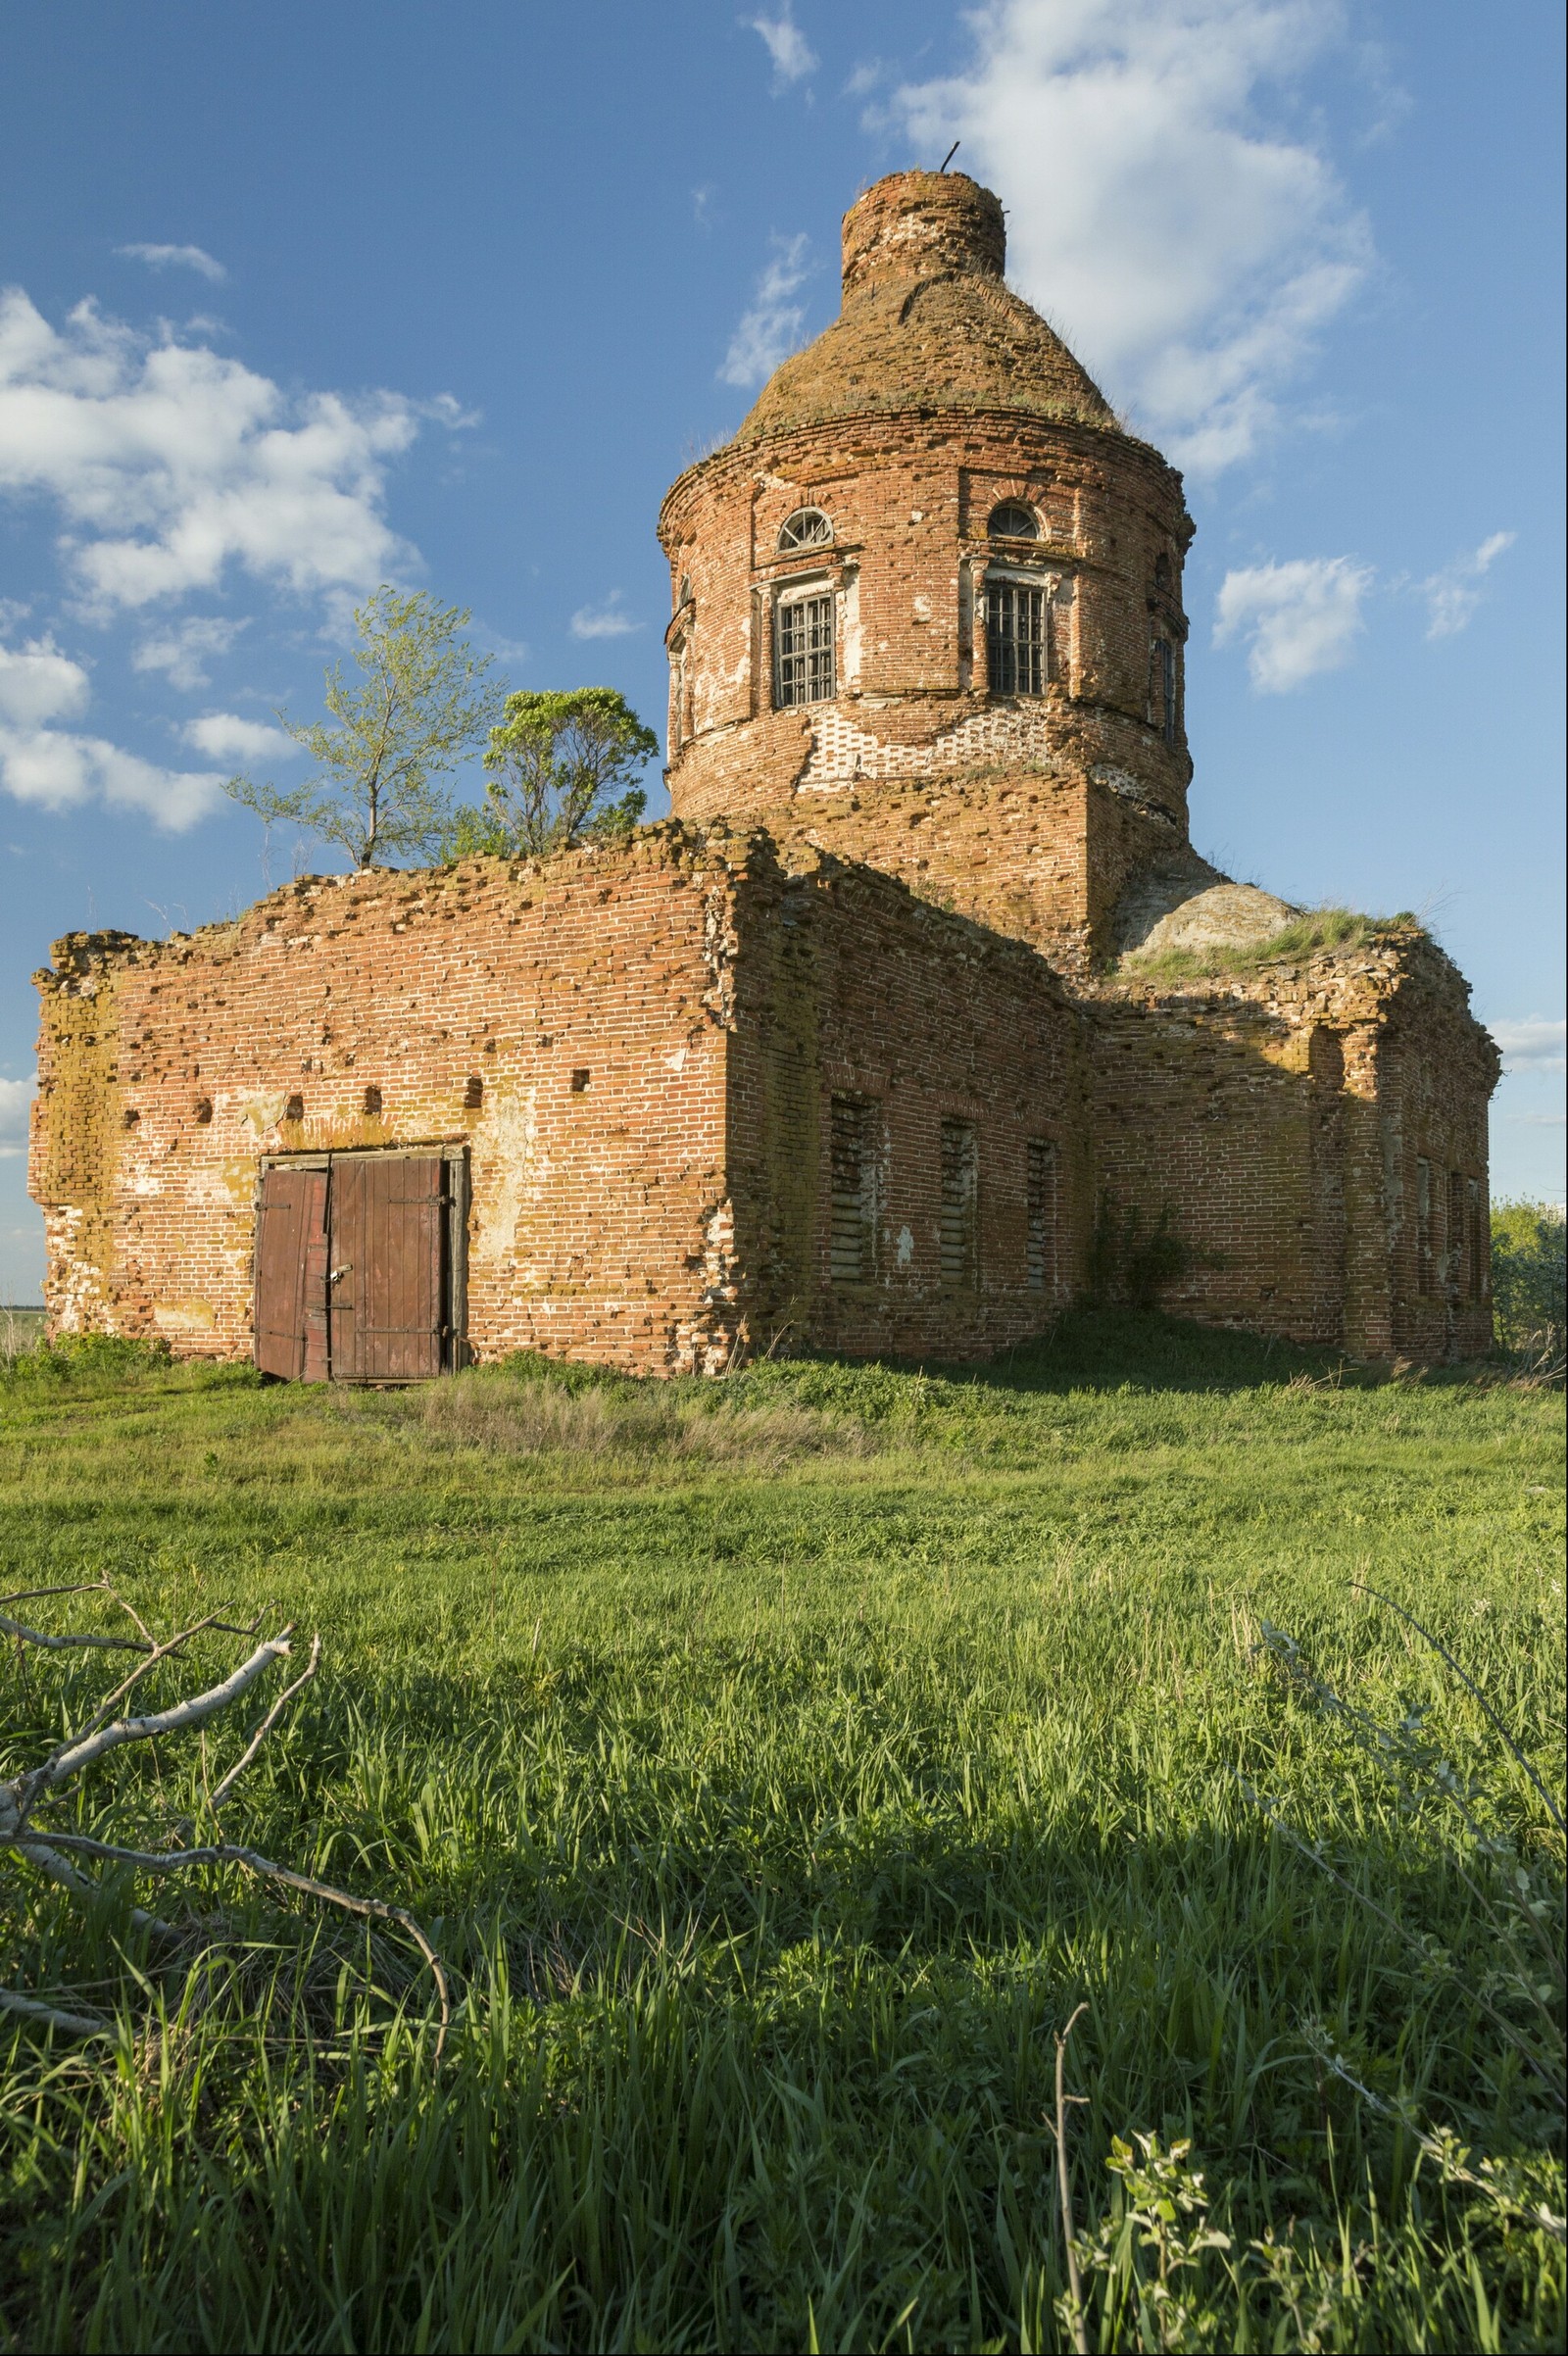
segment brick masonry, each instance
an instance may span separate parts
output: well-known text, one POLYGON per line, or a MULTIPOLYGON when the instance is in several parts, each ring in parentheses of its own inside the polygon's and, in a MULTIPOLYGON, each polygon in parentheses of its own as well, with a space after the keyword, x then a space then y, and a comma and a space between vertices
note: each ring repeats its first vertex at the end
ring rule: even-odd
POLYGON ((847 1350, 976 1357, 1040 1329, 1084 1281, 1103 1205, 1172 1220, 1190 1257, 1169 1302, 1193 1314, 1373 1353, 1449 1354, 1484 1347, 1492 1330, 1486 1249, 1486 1105, 1498 1066, 1458 973, 1416 926, 1384 927, 1363 948, 1170 984, 1116 961, 1165 912, 1202 904, 1258 932, 1283 907, 1219 879, 1189 843, 1181 576, 1192 528, 1176 471, 1123 429, 1071 354, 1004 283, 1001 206, 962 174, 900 173, 876 185, 845 217, 845 307, 834 327, 777 370, 734 441, 681 475, 660 513, 670 576, 669 824, 551 861, 303 880, 231 923, 154 945, 121 935, 68 936, 46 973, 31 1183, 48 1220, 47 1298, 55 1327, 165 1335, 179 1352, 238 1355, 250 1350, 257 1189, 277 1155, 440 1147, 467 1168, 466 1335, 480 1358, 525 1347, 661 1372, 716 1371, 781 1336, 847 1350), (1030 693, 1004 693, 989 674, 987 602, 1005 587, 1042 595, 1045 664, 1030 693), (794 706, 777 689, 778 610, 794 594, 829 601, 831 690, 794 706), (802 510, 827 519, 807 544, 781 545, 802 510), (1004 504, 1029 510, 1029 533, 992 529, 1004 504))

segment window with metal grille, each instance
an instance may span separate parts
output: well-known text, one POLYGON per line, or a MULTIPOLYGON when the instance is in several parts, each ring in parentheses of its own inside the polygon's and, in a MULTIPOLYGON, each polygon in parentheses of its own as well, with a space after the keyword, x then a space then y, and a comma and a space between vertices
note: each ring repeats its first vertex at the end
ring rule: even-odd
POLYGON ((832 698, 836 691, 835 670, 833 598, 831 592, 788 599, 777 607, 775 625, 775 702, 780 709, 832 698))
POLYGON ((1468 1232, 1468 1290, 1471 1301, 1483 1300, 1485 1292, 1486 1251, 1487 1238, 1482 1212, 1482 1189, 1478 1179, 1471 1178, 1466 1181, 1466 1202, 1468 1232))
POLYGON ((1010 695, 1042 695, 1050 674, 1049 628, 1045 589, 1012 582, 993 580, 987 587, 987 659, 989 687, 993 693, 1010 695))
POLYGON ((1151 659, 1150 718, 1159 727, 1166 743, 1176 744, 1178 733, 1178 675, 1175 646, 1168 638, 1156 637, 1152 644, 1151 659))
POLYGON ((795 512, 786 520, 779 532, 777 545, 780 552, 785 553, 804 548, 829 545, 833 537, 833 527, 827 515, 818 509, 807 508, 795 512))
POLYGON ((943 1119, 941 1126, 941 1199, 939 1232, 941 1277, 945 1283, 969 1286, 976 1282, 977 1243, 977 1142, 974 1122, 962 1119, 943 1119))
POLYGON ((831 1219, 830 1234, 830 1274, 835 1283, 868 1283, 874 1274, 875 1200, 874 1104, 860 1096, 834 1093, 830 1101, 831 1219))
POLYGON ((988 537, 995 539, 1035 539, 1040 535, 1037 517, 1028 507, 1016 502, 1004 502, 993 511, 988 521, 988 537))
POLYGON ((1416 1166, 1416 1229, 1417 1284, 1419 1294, 1430 1294, 1433 1289, 1433 1215, 1434 1208, 1431 1166, 1426 1158, 1418 1156, 1416 1166))
POLYGON ((1027 1149, 1027 1219, 1026 1279, 1030 1290, 1045 1291, 1052 1289, 1054 1267, 1056 1213, 1056 1147, 1046 1141, 1029 1141, 1027 1149))

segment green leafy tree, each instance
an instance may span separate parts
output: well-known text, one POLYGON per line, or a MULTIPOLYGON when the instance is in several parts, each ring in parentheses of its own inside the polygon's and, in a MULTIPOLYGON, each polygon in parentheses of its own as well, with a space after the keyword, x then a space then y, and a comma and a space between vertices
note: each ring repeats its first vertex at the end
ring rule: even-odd
POLYGON ((1498 1339, 1511 1350, 1561 1350, 1565 1323, 1565 1271, 1568 1267, 1564 1211, 1559 1205, 1525 1200, 1494 1203, 1491 1222, 1493 1294, 1498 1339))
POLYGON ((605 687, 556 692, 519 692, 508 696, 502 722, 492 730, 484 761, 491 774, 484 812, 461 812, 448 840, 452 851, 493 849, 505 854, 537 857, 588 840, 612 840, 630 833, 645 810, 647 796, 633 781, 658 749, 658 738, 638 719, 619 693, 605 687))
POLYGON ((330 719, 298 724, 279 712, 279 724, 315 762, 315 774, 290 791, 237 775, 226 783, 230 797, 269 820, 283 819, 303 825, 344 851, 358 869, 441 857, 453 819, 452 800, 440 782, 477 746, 495 719, 502 689, 487 680, 491 658, 475 653, 463 634, 470 617, 466 609, 442 609, 427 593, 401 594, 384 584, 356 612, 358 683, 345 679, 341 663, 327 669, 324 698, 330 719))

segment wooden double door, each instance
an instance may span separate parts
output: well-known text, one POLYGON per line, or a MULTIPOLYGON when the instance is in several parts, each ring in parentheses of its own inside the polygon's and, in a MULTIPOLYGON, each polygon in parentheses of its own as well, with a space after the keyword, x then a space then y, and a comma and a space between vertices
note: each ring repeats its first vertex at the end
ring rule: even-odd
POLYGON ((285 1379, 410 1383, 438 1375, 462 1362, 464 1163, 443 1153, 342 1153, 270 1162, 263 1170, 256 1250, 255 1360, 261 1370, 285 1379))

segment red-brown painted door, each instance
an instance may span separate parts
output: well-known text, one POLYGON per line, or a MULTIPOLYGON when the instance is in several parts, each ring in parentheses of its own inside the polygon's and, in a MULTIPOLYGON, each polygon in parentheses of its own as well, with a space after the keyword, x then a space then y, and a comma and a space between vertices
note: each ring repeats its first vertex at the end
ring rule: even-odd
POLYGON ((446 1355, 446 1268, 449 1194, 447 1164, 441 1156, 341 1156, 333 1158, 331 1183, 329 1295, 331 1368, 334 1379, 398 1382, 423 1379, 441 1373, 446 1355))
POLYGON ((260 1370, 287 1379, 321 1380, 326 1378, 327 1169, 273 1166, 264 1172, 259 1213, 254 1358, 260 1370))

